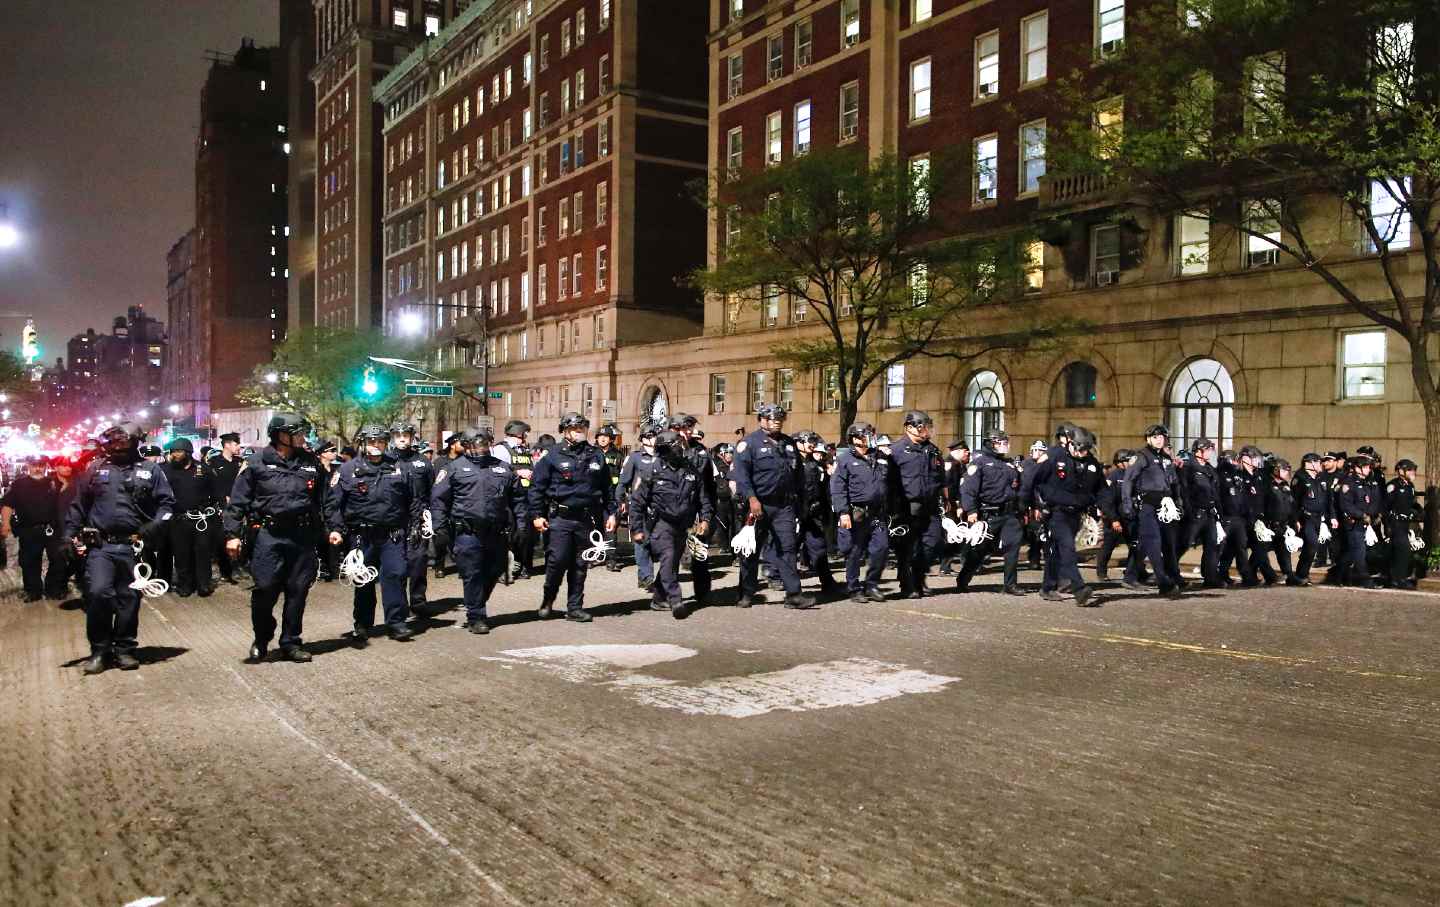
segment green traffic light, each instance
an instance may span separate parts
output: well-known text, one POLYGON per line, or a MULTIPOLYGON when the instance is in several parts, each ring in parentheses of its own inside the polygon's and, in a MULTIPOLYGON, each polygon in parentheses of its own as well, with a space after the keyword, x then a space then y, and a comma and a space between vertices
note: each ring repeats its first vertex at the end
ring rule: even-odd
POLYGON ((364 374, 361 389, 366 396, 372 397, 378 392, 379 387, 375 377, 375 371, 373 367, 366 367, 364 374))

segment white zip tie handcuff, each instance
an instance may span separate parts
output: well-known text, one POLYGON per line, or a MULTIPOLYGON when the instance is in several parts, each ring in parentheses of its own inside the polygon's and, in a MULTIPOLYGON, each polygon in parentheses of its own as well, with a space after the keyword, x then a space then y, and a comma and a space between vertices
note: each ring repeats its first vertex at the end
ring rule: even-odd
POLYGON ((754 524, 747 524, 731 539, 731 547, 740 557, 749 557, 755 554, 757 546, 754 524))
MULTIPOLYGON (((134 581, 128 585, 130 589, 138 591, 146 598, 155 598, 163 596, 168 593, 170 587, 166 581, 158 579, 152 579, 152 569, 149 564, 138 559, 133 572, 134 581)), ((139 558, 144 548, 144 541, 136 540, 131 546, 135 556, 139 558)))
POLYGON ((196 531, 202 533, 206 532, 208 528, 208 519, 219 514, 218 508, 213 507, 208 507, 202 511, 188 511, 184 514, 186 518, 194 522, 196 531))
POLYGON ((1378 536, 1373 526, 1367 526, 1365 533, 1365 543, 1367 547, 1371 547, 1377 545, 1379 541, 1378 536))
POLYGON ((889 536, 897 538, 907 536, 909 529, 908 524, 902 522, 893 524, 889 528, 889 536))
POLYGON ((1412 551, 1418 551, 1423 550, 1425 546, 1424 542, 1418 535, 1413 528, 1409 532, 1409 546, 1412 551))
POLYGON ((942 516, 941 524, 948 542, 952 544, 967 544, 968 533, 959 523, 947 516, 942 516))
POLYGON ((1162 500, 1157 510, 1157 517, 1161 523, 1171 523, 1177 521, 1181 518, 1181 513, 1174 500, 1170 497, 1166 496, 1162 500))
POLYGON ((592 546, 581 553, 581 558, 588 563, 597 564, 604 563, 613 547, 600 529, 595 529, 588 535, 592 546))
POLYGON ((1285 531, 1283 542, 1287 550, 1292 553, 1300 551, 1303 546, 1303 540, 1297 535, 1292 527, 1287 527, 1285 531))
POLYGON ((1274 537, 1274 532, 1261 521, 1257 519, 1252 527, 1257 540, 1263 543, 1269 543, 1273 541, 1274 537))
POLYGON ((1223 520, 1217 519, 1215 523, 1216 537, 1216 545, 1224 545, 1226 538, 1226 533, 1223 524, 1223 520))
POLYGON ((1099 520, 1088 514, 1082 520, 1081 528, 1076 538, 1076 545, 1080 548, 1087 548, 1098 547, 1103 541, 1104 530, 1099 520))
POLYGON ((375 581, 379 575, 379 570, 366 564, 363 550, 359 547, 354 547, 348 552, 339 565, 338 572, 340 579, 351 584, 357 588, 363 587, 375 581))
POLYGON ((1317 543, 1325 543, 1331 541, 1332 536, 1328 522, 1322 519, 1317 535, 1317 543))
POLYGON ((687 533, 686 544, 687 550, 693 562, 694 561, 703 562, 707 560, 709 552, 707 544, 694 533, 687 533))
POLYGON ((433 538, 435 534, 432 513, 427 509, 422 512, 421 527, 420 533, 421 537, 428 540, 433 538))

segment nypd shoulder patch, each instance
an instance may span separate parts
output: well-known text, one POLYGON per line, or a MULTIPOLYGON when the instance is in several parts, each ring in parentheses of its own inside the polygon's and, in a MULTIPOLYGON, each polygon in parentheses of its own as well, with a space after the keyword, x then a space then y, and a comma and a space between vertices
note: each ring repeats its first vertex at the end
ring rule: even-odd
POLYGON ((736 450, 737 453, 742 453, 746 450, 747 446, 747 442, 743 440, 738 443, 736 450))

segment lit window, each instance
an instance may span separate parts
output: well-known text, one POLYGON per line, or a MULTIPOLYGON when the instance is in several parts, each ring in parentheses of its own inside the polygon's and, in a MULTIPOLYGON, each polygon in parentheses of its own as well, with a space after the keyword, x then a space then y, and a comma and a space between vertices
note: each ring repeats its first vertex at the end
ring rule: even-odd
POLYGON ((1386 373, 1386 332, 1382 329, 1346 332, 1341 335, 1341 390, 1343 399, 1358 399, 1383 397, 1385 393, 1386 373))
POLYGON ((807 18, 796 23, 794 36, 795 44, 795 67, 799 69, 809 65, 813 58, 813 25, 811 19, 807 18))
POLYGON ((840 90, 840 141, 845 141, 856 138, 858 134, 860 115, 859 107, 860 103, 859 82, 852 82, 843 86, 840 90))
POLYGON ((1040 178, 1046 173, 1046 123, 1042 120, 1022 126, 1020 132, 1021 168, 1020 194, 1029 194, 1038 192, 1040 178))
POLYGON ((1092 123, 1096 136, 1096 152, 1101 159, 1110 159, 1117 154, 1123 142, 1124 106, 1123 98, 1113 98, 1098 104, 1095 108, 1092 123))
POLYGON ((596 290, 605 290, 608 286, 608 247, 604 246, 600 246, 596 252, 596 290))
POLYGON ((975 43, 975 97, 982 100, 999 94, 999 32, 991 32, 976 38, 975 43))
POLYGON ((915 121, 929 117, 931 110, 931 60, 927 58, 911 64, 910 71, 910 120, 915 121))
POLYGON ((762 289, 762 314, 764 327, 777 327, 779 312, 779 288, 772 284, 766 284, 762 289))
POLYGON ((572 260, 572 267, 573 295, 579 297, 582 293, 582 255, 579 253, 575 253, 572 260))
POLYGON ((992 134, 975 140, 973 161, 974 175, 974 187, 973 200, 976 205, 988 204, 996 201, 996 167, 998 155, 998 138, 992 134))
POLYGON ((1097 48, 1102 56, 1107 56, 1118 52, 1122 49, 1125 36, 1125 0, 1095 0, 1096 25, 1095 30, 1097 48))
POLYGON ((1113 224, 1105 224, 1092 227, 1091 244, 1091 273, 1094 286, 1108 286, 1117 282, 1120 273, 1121 255, 1120 231, 1118 226, 1113 224))
POLYGON ((1408 249, 1411 244, 1411 181, 1409 177, 1402 179, 1372 180, 1369 185, 1369 218, 1380 239, 1379 246, 1370 235, 1366 237, 1367 251, 1378 252, 1381 245, 1393 252, 1408 249))
POLYGON ((710 414, 721 414, 725 413, 727 385, 727 376, 720 374, 711 374, 710 379, 710 414))
POLYGON ((596 192, 596 225, 601 226, 606 224, 608 220, 608 182, 602 182, 597 185, 596 192))
POLYGON ((1245 215, 1245 265, 1248 269, 1277 265, 1279 261, 1278 245, 1281 241, 1282 233, 1278 215, 1279 202, 1272 200, 1253 200, 1247 204, 1245 215))
POLYGON ((425 16, 425 33, 427 37, 439 34, 441 25, 439 16, 431 15, 425 16))
POLYGON ((409 11, 399 7, 392 9, 392 26, 399 29, 406 29, 409 25, 409 11))
POLYGON ((758 412, 760 405, 767 402, 766 395, 768 384, 767 380, 768 376, 766 372, 749 372, 749 386, 750 392, 749 396, 751 412, 758 412))
POLYGON ((811 103, 808 99, 796 104, 795 109, 794 131, 795 153, 798 156, 806 154, 810 149, 811 139, 811 103))
POLYGON ((783 35, 774 35, 767 39, 767 81, 773 81, 783 76, 783 35))
POLYGON ((781 163, 783 156, 782 133, 782 120, 780 111, 776 111, 767 115, 766 121, 767 145, 767 165, 775 165, 781 163))
POLYGON ((842 0, 841 11, 842 43, 846 48, 856 45, 860 38, 860 0, 842 0))
POLYGON ((732 99, 739 96, 743 90, 743 54, 735 54, 727 58, 727 99, 732 99))
POLYGON ((905 363, 897 363, 888 367, 885 373, 883 393, 883 408, 888 409, 899 409, 904 407, 905 375, 905 363))
POLYGON ((1263 137, 1274 132, 1283 117, 1286 73, 1286 57, 1281 51, 1248 58, 1246 62, 1246 93, 1245 124, 1247 132, 1253 137, 1263 137))
POLYGON ((1040 292, 1044 286, 1045 267, 1044 262, 1044 241, 1036 240, 1027 244, 1025 253, 1026 257, 1024 268, 1025 292, 1029 293, 1040 292))
POLYGON ((912 24, 929 19, 933 13, 933 5, 932 0, 912 0, 912 24))
POLYGON ((1028 84, 1045 79, 1048 73, 1048 12, 1043 12, 1022 20, 1021 24, 1022 60, 1022 84, 1028 84))

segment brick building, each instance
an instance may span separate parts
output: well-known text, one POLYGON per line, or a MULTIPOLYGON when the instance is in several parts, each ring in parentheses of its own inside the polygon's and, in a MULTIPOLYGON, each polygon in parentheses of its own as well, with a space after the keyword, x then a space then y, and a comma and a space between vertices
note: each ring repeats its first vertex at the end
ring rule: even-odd
POLYGON ((280 0, 280 53, 286 72, 286 135, 290 145, 287 180, 288 223, 290 230, 286 244, 289 275, 287 282, 287 329, 315 323, 316 269, 317 264, 315 223, 317 176, 316 112, 315 87, 309 76, 316 59, 316 19, 312 0, 280 0))
MULTIPOLYGON (((194 250, 197 231, 193 228, 177 241, 167 255, 167 308, 171 348, 162 379, 162 393, 167 405, 174 403, 183 407, 188 414, 194 411, 195 389, 204 383, 204 362, 207 352, 203 340, 203 323, 199 312, 194 250)), ((73 350, 71 368, 78 367, 73 350)))
MULTIPOLYGON (((195 189, 195 229, 182 253, 194 256, 186 282, 188 293, 172 300, 189 306, 167 385, 186 417, 204 425, 213 410, 235 406, 235 393, 256 365, 269 359, 272 346, 284 339, 287 322, 288 234, 290 230, 287 197, 288 155, 286 68, 277 48, 258 48, 247 38, 233 57, 216 56, 201 93, 201 128, 196 140, 195 189)), ((180 324, 179 311, 171 314, 171 324, 180 324)))
MULTIPOLYGON (((393 71, 375 91, 384 112, 384 307, 388 332, 433 334, 442 341, 441 365, 464 368, 465 380, 498 393, 490 413, 548 418, 573 408, 600 419, 605 402, 618 399, 616 364, 625 346, 698 335, 703 311, 698 295, 677 285, 677 279, 704 262, 703 208, 688 201, 687 184, 705 174, 705 73, 698 53, 706 27, 704 6, 622 0, 513 0, 474 5, 393 71)), ((479 408, 471 402, 450 417, 465 420, 479 408)))

